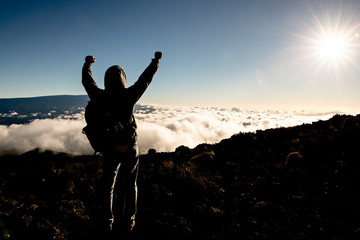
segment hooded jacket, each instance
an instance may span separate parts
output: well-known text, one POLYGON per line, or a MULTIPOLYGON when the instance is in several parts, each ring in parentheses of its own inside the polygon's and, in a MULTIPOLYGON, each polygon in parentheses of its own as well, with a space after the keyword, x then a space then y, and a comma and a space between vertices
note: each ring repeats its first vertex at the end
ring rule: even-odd
POLYGON ((151 59, 153 60, 140 76, 138 80, 130 87, 126 88, 127 81, 125 72, 120 66, 116 65, 109 67, 105 74, 104 81, 105 89, 100 89, 97 85, 92 76, 91 63, 85 62, 82 71, 82 83, 88 95, 91 100, 101 98, 102 100, 107 106, 103 106, 109 109, 112 118, 119 122, 131 124, 136 131, 137 127, 133 113, 136 102, 139 100, 151 82, 158 68, 159 63, 159 59, 151 59))

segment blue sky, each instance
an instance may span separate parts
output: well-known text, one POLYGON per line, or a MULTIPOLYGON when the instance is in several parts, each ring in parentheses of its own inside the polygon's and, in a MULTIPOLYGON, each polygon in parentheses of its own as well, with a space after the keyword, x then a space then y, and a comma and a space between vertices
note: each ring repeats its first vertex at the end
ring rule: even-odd
POLYGON ((360 70, 359 63, 360 3, 356 1, 322 1, 318 0, 308 1, 267 0, 241 1, 198 1, 194 0, 170 1, 73 1, 20 1, 0 1, 0 27, 1 31, 0 46, 0 98, 71 94, 85 94, 81 81, 81 69, 85 55, 94 55, 97 60, 93 67, 93 75, 99 86, 103 88, 103 75, 108 67, 115 64, 121 65, 125 70, 130 84, 134 82, 149 63, 155 51, 162 51, 164 55, 154 81, 140 101, 158 104, 215 106, 233 106, 245 108, 339 110, 353 113, 360 111, 360 70), (324 49, 323 38, 331 33, 346 39, 346 46, 340 46, 342 52, 328 60, 319 49, 324 49))

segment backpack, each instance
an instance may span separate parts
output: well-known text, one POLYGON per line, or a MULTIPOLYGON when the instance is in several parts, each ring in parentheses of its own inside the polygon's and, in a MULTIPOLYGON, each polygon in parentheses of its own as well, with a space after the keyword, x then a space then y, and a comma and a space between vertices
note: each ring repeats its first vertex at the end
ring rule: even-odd
POLYGON ((90 100, 87 105, 85 109, 85 120, 87 124, 82 131, 87 137, 91 145, 95 152, 103 152, 107 149, 113 148, 118 142, 123 141, 130 142, 135 139, 136 135, 136 126, 134 118, 132 123, 123 123, 112 118, 111 113, 111 109, 109 109, 109 105, 105 99, 97 98, 99 99, 90 100))

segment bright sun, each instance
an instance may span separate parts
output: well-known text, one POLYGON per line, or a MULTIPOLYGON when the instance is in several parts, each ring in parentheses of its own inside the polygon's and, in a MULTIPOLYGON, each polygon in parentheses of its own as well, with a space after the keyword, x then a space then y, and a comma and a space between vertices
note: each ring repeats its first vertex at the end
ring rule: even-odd
POLYGON ((348 47, 349 47, 347 39, 345 37, 336 35, 334 34, 327 34, 329 35, 323 37, 323 39, 320 39, 318 47, 318 52, 319 56, 325 60, 336 61, 341 59, 342 58, 346 57, 348 47))
POLYGON ((309 38, 308 44, 310 44, 310 56, 315 64, 319 64, 319 68, 326 65, 328 70, 334 69, 336 71, 340 71, 340 68, 345 68, 350 62, 354 63, 354 58, 355 47, 352 41, 355 37, 352 29, 345 26, 336 25, 336 28, 330 25, 325 27, 318 22, 318 29, 314 29, 315 34, 313 38, 309 38))
POLYGON ((359 66, 356 60, 358 57, 357 53, 359 49, 359 35, 360 25, 353 17, 347 18, 342 14, 341 10, 336 14, 330 14, 330 11, 325 16, 320 16, 312 12, 313 21, 306 24, 306 31, 302 34, 295 34, 300 41, 303 49, 302 55, 302 59, 309 63, 316 68, 315 73, 320 73, 325 68, 329 73, 334 71, 337 76, 340 76, 342 71, 351 66, 359 66))

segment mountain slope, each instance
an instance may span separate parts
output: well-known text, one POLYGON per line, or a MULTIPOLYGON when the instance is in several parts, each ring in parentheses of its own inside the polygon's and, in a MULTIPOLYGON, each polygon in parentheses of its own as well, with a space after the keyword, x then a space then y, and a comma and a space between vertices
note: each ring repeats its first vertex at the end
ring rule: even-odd
POLYGON ((62 110, 67 110, 70 108, 82 107, 86 106, 87 102, 89 99, 87 95, 58 95, 54 96, 33 97, 27 98, 20 98, 0 99, 0 113, 8 113, 12 111, 16 111, 20 114, 28 114, 36 112, 42 112, 51 110, 55 109, 62 110))
POLYGON ((88 95, 59 95, 55 96, 34 97, 28 98, 18 98, 0 99, 0 124, 6 125, 10 125, 14 123, 20 124, 27 123, 35 119, 50 118, 54 118, 58 117, 62 115, 70 115, 74 114, 79 113, 83 110, 89 100, 88 95))
MULTIPOLYGON (((193 149, 181 147, 170 153, 156 153, 154 149, 140 158, 139 195, 139 202, 136 228, 134 232, 125 236, 129 239, 140 239, 156 237, 158 239, 355 239, 360 237, 360 196, 359 192, 360 168, 358 153, 360 126, 360 116, 344 116, 337 115, 329 120, 288 128, 273 129, 244 134, 240 133, 213 145, 203 144, 193 149)), ((2 156, 0 160, 1 191, 0 210, 0 229, 3 235, 15 239, 22 239, 34 236, 38 239, 97 239, 96 230, 100 225, 99 215, 101 199, 101 162, 99 158, 91 156, 73 156, 35 150, 19 156, 2 156)))

